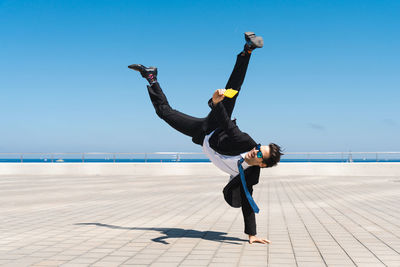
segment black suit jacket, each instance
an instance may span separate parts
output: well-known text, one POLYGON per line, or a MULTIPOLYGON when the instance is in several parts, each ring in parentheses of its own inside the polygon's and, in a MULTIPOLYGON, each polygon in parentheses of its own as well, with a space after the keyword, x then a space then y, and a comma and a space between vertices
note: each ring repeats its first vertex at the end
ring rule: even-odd
MULTIPOLYGON (((227 113, 225 108, 221 102, 216 105, 213 105, 209 103, 212 109, 209 115, 208 121, 203 135, 198 137, 198 141, 201 145, 205 135, 215 130, 215 131, 209 140, 210 147, 217 152, 223 155, 235 156, 253 149, 257 144, 247 133, 241 132, 234 120, 231 120, 227 113)), ((255 215, 245 195, 240 178, 240 175, 237 175, 226 185, 223 191, 226 202, 233 207, 241 207, 244 219, 245 227, 245 233, 251 235, 256 235, 256 224, 255 215)), ((253 185, 257 184, 259 180, 260 167, 256 166, 248 167, 244 172, 248 190, 252 195, 253 189, 253 185)))

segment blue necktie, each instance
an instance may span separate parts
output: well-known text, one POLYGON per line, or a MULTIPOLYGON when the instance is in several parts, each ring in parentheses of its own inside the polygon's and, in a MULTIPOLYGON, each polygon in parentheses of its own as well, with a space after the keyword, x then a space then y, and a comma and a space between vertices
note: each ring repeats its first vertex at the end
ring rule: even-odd
POLYGON ((248 190, 246 183, 244 172, 242 165, 244 158, 240 158, 242 159, 238 160, 238 167, 240 175, 241 180, 245 194, 250 205, 255 213, 259 213, 259 209, 251 195, 248 190))

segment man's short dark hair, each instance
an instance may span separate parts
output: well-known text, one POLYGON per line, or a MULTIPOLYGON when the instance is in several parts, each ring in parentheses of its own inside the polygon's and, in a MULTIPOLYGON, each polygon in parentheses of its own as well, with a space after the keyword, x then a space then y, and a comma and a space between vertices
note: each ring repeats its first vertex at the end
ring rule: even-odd
POLYGON ((268 159, 264 159, 263 162, 264 163, 267 165, 266 168, 275 166, 280 161, 281 155, 285 155, 282 152, 281 148, 279 145, 272 143, 269 144, 270 152, 270 156, 268 159))

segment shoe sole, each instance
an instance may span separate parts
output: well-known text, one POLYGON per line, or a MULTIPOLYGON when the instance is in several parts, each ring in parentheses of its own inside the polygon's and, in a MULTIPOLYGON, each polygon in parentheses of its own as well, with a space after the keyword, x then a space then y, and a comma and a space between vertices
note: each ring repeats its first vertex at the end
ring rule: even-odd
POLYGON ((139 68, 142 68, 139 66, 143 66, 139 64, 132 64, 127 67, 133 70, 138 71, 140 72, 139 68))
POLYGON ((245 32, 245 39, 248 43, 249 42, 257 48, 262 48, 263 46, 263 38, 260 36, 256 36, 254 32, 245 32))

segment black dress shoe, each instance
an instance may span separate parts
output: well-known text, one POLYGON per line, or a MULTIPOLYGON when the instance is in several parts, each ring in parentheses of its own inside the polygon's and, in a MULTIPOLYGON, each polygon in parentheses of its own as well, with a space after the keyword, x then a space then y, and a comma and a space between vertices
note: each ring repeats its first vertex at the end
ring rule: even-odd
POLYGON ((157 68, 155 67, 146 67, 140 64, 131 64, 133 65, 129 65, 128 68, 135 70, 140 72, 142 76, 143 77, 147 79, 151 78, 149 79, 155 80, 157 76, 157 68))
POLYGON ((246 44, 245 45, 245 50, 250 51, 251 51, 257 48, 262 48, 263 46, 263 39, 261 36, 257 36, 253 33, 255 32, 246 32, 245 35, 246 44))

